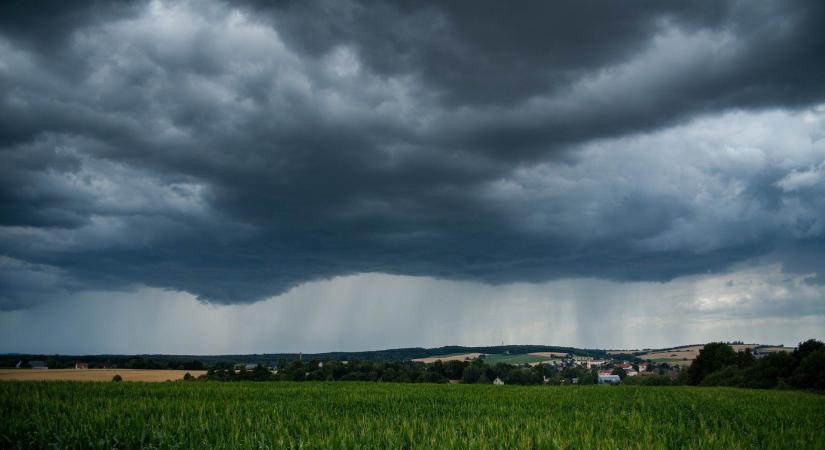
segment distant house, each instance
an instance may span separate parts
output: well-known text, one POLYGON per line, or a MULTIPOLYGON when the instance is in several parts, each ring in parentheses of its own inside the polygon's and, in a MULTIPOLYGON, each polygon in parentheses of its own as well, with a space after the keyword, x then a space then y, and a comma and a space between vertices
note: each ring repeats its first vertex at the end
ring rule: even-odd
POLYGON ((258 365, 259 364, 251 363, 247 363, 249 364, 245 364, 244 369, 248 371, 254 370, 258 365))
POLYGON ((617 384, 621 382, 620 376, 616 375, 605 375, 599 374, 598 377, 598 384, 617 384))
POLYGON ((494 385, 504 385, 505 383, 501 379, 497 377, 493 382, 494 385))
POLYGON ((631 377, 639 375, 639 372, 631 369, 626 371, 626 376, 631 377))
POLYGON ((44 361, 36 360, 38 361, 30 361, 29 364, 32 369, 49 369, 44 361))
POLYGON ((75 369, 88 369, 88 363, 80 362, 76 362, 75 367, 75 369))

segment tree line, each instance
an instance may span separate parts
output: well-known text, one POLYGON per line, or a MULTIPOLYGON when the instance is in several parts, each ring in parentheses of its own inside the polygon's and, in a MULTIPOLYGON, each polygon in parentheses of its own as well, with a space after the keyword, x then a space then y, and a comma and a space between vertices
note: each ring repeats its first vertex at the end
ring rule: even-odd
POLYGON ((749 349, 738 353, 730 345, 723 343, 712 343, 705 345, 686 372, 686 383, 691 385, 708 386, 724 386, 767 389, 776 388, 791 388, 825 390, 825 343, 811 339, 801 343, 793 352, 781 352, 771 353, 761 358, 755 358, 749 349))
POLYGON ((470 361, 439 361, 429 364, 419 362, 329 361, 312 360, 280 361, 276 370, 272 370, 262 365, 257 365, 253 370, 239 369, 230 365, 219 365, 209 370, 197 379, 204 380, 227 381, 362 381, 412 383, 447 383, 451 381, 469 384, 490 384, 497 378, 508 384, 529 385, 544 384, 561 384, 570 383, 575 378, 579 384, 592 384, 596 382, 596 375, 595 371, 577 367, 560 368, 552 365, 518 366, 502 363, 487 365, 480 359, 470 361))

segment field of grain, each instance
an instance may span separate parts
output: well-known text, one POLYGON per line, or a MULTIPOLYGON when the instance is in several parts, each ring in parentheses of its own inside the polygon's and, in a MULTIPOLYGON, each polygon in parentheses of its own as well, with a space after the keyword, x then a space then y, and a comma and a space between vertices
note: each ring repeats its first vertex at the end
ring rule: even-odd
POLYGON ((203 371, 122 369, 49 369, 45 370, 31 369, 0 369, 0 381, 9 380, 39 380, 54 381, 61 380, 84 381, 111 381, 115 374, 120 375, 124 381, 163 382, 168 380, 172 381, 182 379, 187 372, 196 377, 206 372, 203 371))
POLYGON ((463 354, 458 354, 440 355, 431 357, 414 359, 412 360, 416 362, 431 363, 438 361, 446 362, 449 361, 465 361, 478 359, 482 354, 480 353, 465 353, 463 354))
POLYGON ((800 392, 684 387, 583 386, 579 387, 405 384, 340 382, 266 383, 241 382, 233 383, 199 382, 149 383, 0 382, 0 448, 212 448, 216 449, 271 448, 335 449, 340 448, 493 448, 676 449, 825 448, 825 396, 800 392))

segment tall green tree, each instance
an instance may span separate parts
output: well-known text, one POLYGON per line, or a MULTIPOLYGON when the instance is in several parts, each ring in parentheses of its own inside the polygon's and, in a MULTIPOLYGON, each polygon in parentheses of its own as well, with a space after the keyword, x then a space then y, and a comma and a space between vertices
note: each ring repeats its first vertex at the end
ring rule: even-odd
POLYGON ((687 371, 688 384, 694 385, 698 385, 706 376, 727 366, 737 364, 737 354, 731 346, 725 343, 717 342, 705 345, 687 371))

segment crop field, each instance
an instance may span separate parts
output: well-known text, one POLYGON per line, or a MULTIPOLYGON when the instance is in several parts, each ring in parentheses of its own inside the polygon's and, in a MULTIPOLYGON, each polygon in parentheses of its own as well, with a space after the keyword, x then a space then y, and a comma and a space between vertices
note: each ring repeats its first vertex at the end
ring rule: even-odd
POLYGON ((484 356, 484 362, 490 365, 494 365, 498 363, 503 363, 515 365, 536 363, 543 362, 549 362, 552 358, 543 356, 538 356, 530 354, 517 354, 513 355, 501 354, 489 354, 484 356))
POLYGON ((196 377, 207 372, 204 371, 170 370, 115 369, 49 369, 45 370, 31 369, 0 369, 0 381, 13 380, 32 380, 53 381, 62 380, 85 381, 111 381, 114 375, 120 375, 124 381, 162 382, 182 379, 187 372, 196 377))
POLYGON ((478 358, 483 354, 479 353, 459 353, 457 354, 453 354, 439 355, 431 357, 412 359, 416 362, 431 363, 438 361, 446 362, 451 361, 461 361, 474 360, 478 358))
POLYGON ((0 448, 227 448, 522 448, 641 449, 706 448, 729 449, 760 448, 825 448, 825 397, 801 392, 679 387, 661 388, 621 386, 554 387, 540 386, 444 385, 338 382, 211 383, 207 382, 140 383, 0 382, 0 448))

